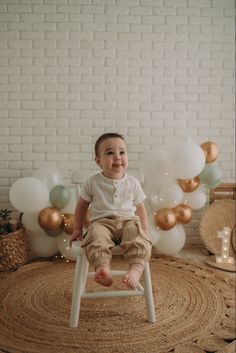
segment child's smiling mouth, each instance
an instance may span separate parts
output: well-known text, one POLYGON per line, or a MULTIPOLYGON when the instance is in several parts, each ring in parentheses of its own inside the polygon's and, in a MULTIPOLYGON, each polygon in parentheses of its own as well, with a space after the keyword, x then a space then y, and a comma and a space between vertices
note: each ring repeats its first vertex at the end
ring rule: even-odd
POLYGON ((123 165, 121 164, 113 164, 112 166, 116 168, 123 167, 123 165))

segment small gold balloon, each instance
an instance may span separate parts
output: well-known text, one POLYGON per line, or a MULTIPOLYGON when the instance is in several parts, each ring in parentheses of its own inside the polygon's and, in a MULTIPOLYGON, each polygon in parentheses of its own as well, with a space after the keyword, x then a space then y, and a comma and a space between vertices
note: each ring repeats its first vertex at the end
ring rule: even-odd
POLYGON ((72 234, 74 230, 74 216, 75 215, 66 213, 64 214, 63 215, 63 222, 62 226, 64 231, 68 234, 72 234))
POLYGON ((183 204, 180 204, 174 208, 173 209, 174 213, 176 214, 177 222, 178 223, 186 224, 190 222, 192 218, 192 212, 191 208, 187 205, 183 204))
POLYGON ((187 193, 190 192, 192 192, 197 189, 200 184, 200 178, 197 176, 191 179, 178 179, 178 183, 182 190, 187 193))
POLYGON ((62 215, 59 209, 52 207, 49 207, 42 209, 38 216, 38 222, 41 227, 42 228, 46 231, 55 231, 59 229, 61 227, 63 219, 62 215))
POLYGON ((200 146, 202 149, 205 155, 206 159, 206 163, 211 163, 215 161, 218 158, 219 152, 218 146, 213 142, 211 141, 207 141, 203 143, 200 146))
POLYGON ((173 228, 176 225, 177 221, 176 215, 174 211, 171 209, 167 208, 163 208, 154 213, 154 218, 156 226, 162 230, 169 230, 173 228))

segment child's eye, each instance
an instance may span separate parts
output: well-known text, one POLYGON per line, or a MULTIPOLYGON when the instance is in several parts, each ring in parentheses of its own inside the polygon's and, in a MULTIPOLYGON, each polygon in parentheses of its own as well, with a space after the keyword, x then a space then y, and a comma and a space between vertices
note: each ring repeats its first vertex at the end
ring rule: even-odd
POLYGON ((113 152, 112 151, 108 151, 107 154, 108 155, 113 155, 113 152))
POLYGON ((125 155, 126 153, 126 151, 120 151, 120 155, 125 155))

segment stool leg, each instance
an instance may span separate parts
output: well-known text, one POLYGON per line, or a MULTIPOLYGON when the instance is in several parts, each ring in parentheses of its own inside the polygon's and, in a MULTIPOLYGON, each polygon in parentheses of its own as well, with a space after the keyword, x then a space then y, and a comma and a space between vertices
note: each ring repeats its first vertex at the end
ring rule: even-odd
POLYGON ((88 270, 88 262, 85 254, 78 256, 75 269, 73 290, 72 299, 71 311, 69 325, 71 327, 77 327, 78 325, 79 316, 81 299, 82 294, 84 290, 87 278, 88 270))
POLYGON ((82 266, 83 270, 82 279, 82 293, 85 292, 85 288, 87 280, 88 275, 89 263, 87 260, 87 258, 85 254, 83 256, 83 262, 82 266))
POLYGON ((145 266, 143 275, 144 283, 144 292, 146 307, 147 308, 148 322, 153 323, 157 322, 156 321, 155 309, 154 304, 152 288, 152 285, 150 271, 149 263, 147 262, 145 266))

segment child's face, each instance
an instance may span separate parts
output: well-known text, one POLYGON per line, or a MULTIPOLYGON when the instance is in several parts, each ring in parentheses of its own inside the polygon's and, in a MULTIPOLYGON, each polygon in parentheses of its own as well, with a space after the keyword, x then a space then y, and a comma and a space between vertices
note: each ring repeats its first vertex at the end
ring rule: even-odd
POLYGON ((109 178, 114 179, 120 179, 123 177, 124 173, 128 166, 128 158, 126 145, 123 139, 117 138, 109 138, 102 142, 99 146, 98 152, 98 156, 96 156, 95 160, 97 164, 102 170, 104 175, 109 178))

